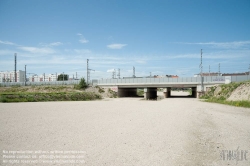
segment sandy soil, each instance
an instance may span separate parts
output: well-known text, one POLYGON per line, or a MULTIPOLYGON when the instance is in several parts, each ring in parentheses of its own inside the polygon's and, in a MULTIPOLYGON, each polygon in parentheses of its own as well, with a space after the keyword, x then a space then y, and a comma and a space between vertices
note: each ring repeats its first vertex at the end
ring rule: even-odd
MULTIPOLYGON (((107 99, 100 101, 68 102, 12 103, 0 103, 0 151, 21 150, 42 150, 47 151, 62 150, 66 151, 73 150, 80 150, 86 152, 84 160, 85 164, 78 165, 97 166, 103 165, 112 166, 124 165, 129 166, 133 165, 144 166, 162 165, 177 166, 192 166, 209 165, 213 166, 234 165, 245 166, 250 165, 250 109, 233 107, 224 105, 202 102, 197 99, 189 98, 171 98, 158 101, 145 101, 140 98, 119 98, 115 99, 107 99), (223 150, 249 150, 246 154, 248 161, 222 160, 221 157, 223 150)), ((16 164, 19 165, 49 165, 47 164, 16 164)), ((3 165, 3 153, 0 157, 0 165, 3 165)))
POLYGON ((243 84, 238 87, 235 89, 227 100, 238 101, 242 100, 246 100, 250 101, 250 82, 243 84))

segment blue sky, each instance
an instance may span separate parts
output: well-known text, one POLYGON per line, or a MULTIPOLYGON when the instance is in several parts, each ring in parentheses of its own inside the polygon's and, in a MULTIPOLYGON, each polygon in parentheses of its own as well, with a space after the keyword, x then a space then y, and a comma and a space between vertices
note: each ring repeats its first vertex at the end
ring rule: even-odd
POLYGON ((0 71, 14 70, 14 53, 17 53, 17 69, 23 70, 26 63, 28 73, 45 74, 67 73, 71 76, 77 72, 79 77, 86 77, 86 59, 90 59, 89 66, 96 71, 91 72, 91 79, 111 78, 113 69, 120 69, 122 77, 132 76, 133 65, 136 70, 136 76, 148 76, 150 72, 154 75, 174 74, 183 77, 192 76, 200 71, 200 49, 203 49, 203 71, 208 72, 210 64, 210 72, 218 72, 218 64, 220 63, 222 73, 237 72, 247 72, 250 62, 250 0, 149 0, 71 0, 0 0, 0 71))

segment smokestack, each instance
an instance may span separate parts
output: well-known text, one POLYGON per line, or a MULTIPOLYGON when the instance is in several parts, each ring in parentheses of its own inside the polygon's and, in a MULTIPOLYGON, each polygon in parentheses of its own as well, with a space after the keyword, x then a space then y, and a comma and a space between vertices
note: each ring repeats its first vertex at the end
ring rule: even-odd
POLYGON ((15 59, 14 62, 15 62, 14 69, 15 82, 17 82, 17 78, 16 69, 16 57, 17 53, 14 54, 15 59))

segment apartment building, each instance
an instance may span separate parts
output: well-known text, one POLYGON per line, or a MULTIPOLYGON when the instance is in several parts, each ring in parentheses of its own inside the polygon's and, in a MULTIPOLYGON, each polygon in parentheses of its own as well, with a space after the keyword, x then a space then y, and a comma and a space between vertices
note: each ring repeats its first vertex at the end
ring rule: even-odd
POLYGON ((47 74, 49 75, 44 74, 43 75, 39 75, 38 77, 38 75, 34 75, 29 77, 29 82, 46 82, 57 81, 57 75, 55 74, 47 74))
MULTIPOLYGON (((15 82, 15 71, 0 71, 0 82, 15 82)), ((16 82, 24 82, 25 80, 25 71, 19 70, 17 70, 16 73, 16 78, 17 78, 16 82)))

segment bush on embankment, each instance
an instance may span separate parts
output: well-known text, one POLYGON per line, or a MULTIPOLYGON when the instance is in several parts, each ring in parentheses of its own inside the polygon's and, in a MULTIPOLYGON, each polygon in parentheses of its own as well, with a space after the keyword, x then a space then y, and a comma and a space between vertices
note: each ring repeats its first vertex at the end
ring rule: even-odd
POLYGON ((250 82, 250 81, 245 81, 243 82, 233 83, 220 85, 214 86, 209 89, 204 96, 201 97, 201 99, 207 99, 204 101, 217 103, 230 105, 240 107, 245 107, 250 108, 250 95, 248 95, 248 98, 244 98, 240 96, 245 93, 246 93, 249 88, 250 82), (230 100, 232 99, 232 95, 237 96, 237 100, 230 100))
POLYGON ((63 92, 60 92, 56 93, 4 93, 0 94, 0 102, 36 102, 55 101, 84 101, 101 99, 102 97, 98 94, 91 92, 77 92, 69 93, 63 92))

